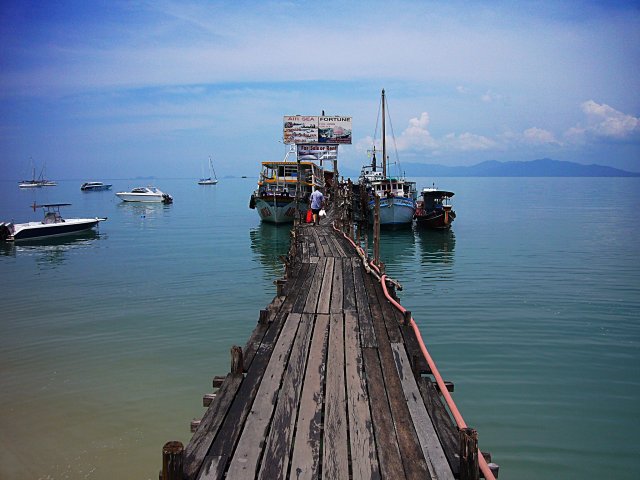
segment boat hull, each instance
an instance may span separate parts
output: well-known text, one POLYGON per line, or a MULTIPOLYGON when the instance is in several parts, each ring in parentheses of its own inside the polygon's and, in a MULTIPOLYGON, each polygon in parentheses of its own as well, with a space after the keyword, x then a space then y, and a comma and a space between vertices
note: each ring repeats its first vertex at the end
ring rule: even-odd
POLYGON ((214 180, 208 179, 210 180, 202 180, 198 181, 198 184, 201 185, 216 185, 218 182, 218 180, 214 180))
POLYGON ((101 185, 90 185, 84 186, 84 184, 81 188, 82 191, 101 191, 108 190, 113 186, 110 184, 105 184, 101 185))
POLYGON ((32 222, 20 224, 15 224, 11 227, 7 227, 10 233, 5 240, 16 241, 33 240, 74 234, 88 230, 94 227, 103 219, 94 218, 92 219, 67 219, 63 222, 47 224, 39 222, 32 222))
MULTIPOLYGON (((380 198, 380 226, 402 226, 411 225, 416 209, 416 204, 412 199, 404 197, 396 197, 386 198, 380 198)), ((375 206, 375 201, 369 201, 370 217, 371 223, 373 223, 373 213, 375 206)))
POLYGON ((157 195, 151 194, 142 194, 126 193, 115 193, 122 201, 129 202, 157 203, 161 203, 163 200, 162 194, 157 195))
MULTIPOLYGON (((296 205, 295 198, 289 197, 271 197, 267 198, 261 197, 255 197, 255 207, 260 217, 263 222, 278 224, 287 223, 292 223, 296 216, 296 205)), ((304 214, 307 210, 307 204, 300 202, 299 207, 299 211, 304 214)))
POLYGON ((435 211, 437 212, 416 213, 416 225, 423 228, 426 228, 443 230, 451 228, 451 224, 455 218, 455 212, 449 212, 446 214, 442 211, 435 211))

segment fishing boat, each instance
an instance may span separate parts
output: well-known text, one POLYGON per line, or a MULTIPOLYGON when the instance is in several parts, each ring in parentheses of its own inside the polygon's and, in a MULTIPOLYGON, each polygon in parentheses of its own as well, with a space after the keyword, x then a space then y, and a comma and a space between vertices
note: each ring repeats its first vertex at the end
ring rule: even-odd
POLYGON ((109 190, 112 186, 112 184, 105 184, 102 182, 86 182, 81 185, 81 190, 84 191, 98 191, 109 190))
POLYGON ((290 154, 296 152, 294 144, 289 150, 282 161, 268 161, 262 162, 257 188, 251 196, 249 207, 257 210, 262 221, 276 224, 289 223, 293 222, 297 214, 304 215, 309 207, 309 198, 314 189, 324 189, 326 183, 333 177, 333 172, 328 171, 311 161, 289 161, 290 154))
POLYGON ((456 216, 449 199, 454 196, 453 192, 437 189, 434 184, 432 187, 424 188, 421 193, 422 199, 418 201, 415 216, 417 226, 435 229, 449 229, 456 216))
POLYGON ((122 200, 126 202, 162 203, 169 204, 173 202, 172 196, 164 192, 153 186, 148 186, 146 187, 137 187, 128 192, 119 192, 115 194, 122 200))
POLYGON ((99 224, 99 222, 108 220, 105 218, 75 218, 63 219, 60 213, 60 207, 69 206, 69 203, 49 204, 36 205, 35 202, 32 207, 35 211, 36 208, 43 208, 44 212, 44 219, 40 222, 32 222, 22 223, 4 222, 0 223, 0 239, 4 241, 13 241, 34 240, 51 237, 55 237, 79 233, 90 229, 99 224))
POLYGON ((201 178, 198 182, 199 185, 214 185, 218 183, 218 180, 216 176, 211 157, 210 155, 209 160, 209 173, 210 173, 209 177, 205 178, 201 178))
POLYGON ((392 227, 407 226, 412 224, 416 208, 417 194, 416 183, 406 180, 405 176, 392 176, 388 174, 388 160, 386 144, 386 118, 385 111, 386 103, 385 92, 383 88, 381 98, 382 124, 382 160, 380 168, 377 164, 375 146, 373 151, 371 164, 363 166, 359 180, 360 185, 368 191, 370 198, 368 204, 371 221, 375 207, 375 196, 379 197, 380 226, 392 227))

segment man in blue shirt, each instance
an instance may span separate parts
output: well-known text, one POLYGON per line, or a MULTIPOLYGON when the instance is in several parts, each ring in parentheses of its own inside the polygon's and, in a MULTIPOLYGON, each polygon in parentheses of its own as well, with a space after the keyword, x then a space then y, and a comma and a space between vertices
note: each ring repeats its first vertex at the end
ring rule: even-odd
POLYGON ((324 201, 324 197, 321 191, 316 188, 312 193, 310 197, 310 204, 313 216, 313 221, 314 225, 319 225, 319 213, 323 206, 324 201))

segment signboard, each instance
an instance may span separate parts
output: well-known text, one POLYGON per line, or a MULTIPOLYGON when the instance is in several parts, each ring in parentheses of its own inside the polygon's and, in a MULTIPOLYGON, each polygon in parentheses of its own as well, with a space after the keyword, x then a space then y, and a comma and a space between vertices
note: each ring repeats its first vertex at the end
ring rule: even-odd
POLYGON ((284 116, 284 144, 311 144, 316 143, 339 144, 351 144, 352 132, 352 118, 343 116, 296 116, 284 116))
POLYGON ((313 161, 328 160, 333 160, 337 159, 338 145, 307 144, 297 144, 297 158, 302 161, 309 160, 313 161))

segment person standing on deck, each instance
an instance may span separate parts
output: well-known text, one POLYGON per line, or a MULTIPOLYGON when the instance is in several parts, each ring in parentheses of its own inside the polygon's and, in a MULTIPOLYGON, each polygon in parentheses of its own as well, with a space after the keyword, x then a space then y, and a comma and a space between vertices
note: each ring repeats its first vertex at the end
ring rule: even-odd
POLYGON ((324 197, 321 191, 317 187, 313 192, 310 197, 310 204, 313 216, 313 221, 314 225, 319 225, 319 213, 323 206, 324 201, 324 197))

